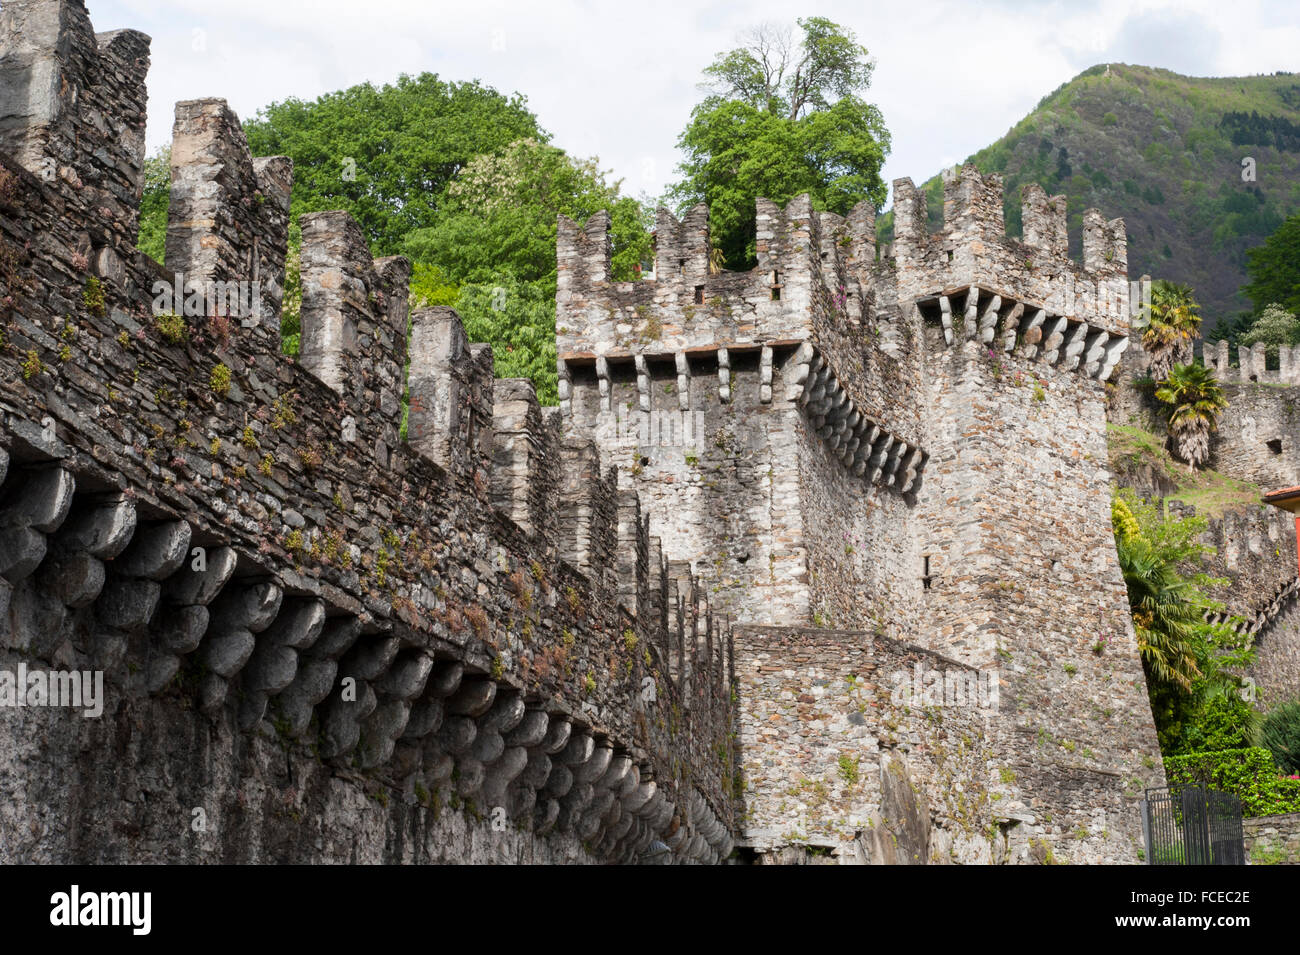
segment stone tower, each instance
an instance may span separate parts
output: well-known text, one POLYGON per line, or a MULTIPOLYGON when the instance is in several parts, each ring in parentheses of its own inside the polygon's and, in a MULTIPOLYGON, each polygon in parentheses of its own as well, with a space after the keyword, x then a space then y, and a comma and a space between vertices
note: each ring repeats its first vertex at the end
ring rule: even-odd
POLYGON ((943 230, 927 234, 925 196, 906 179, 894 183, 895 242, 877 250, 873 209, 861 204, 846 217, 814 212, 806 195, 782 207, 758 200, 756 269, 710 273, 707 209, 697 206, 681 222, 660 210, 653 281, 612 282, 607 220, 560 224, 557 320, 561 407, 567 433, 592 437, 640 496, 665 559, 703 578, 713 611, 739 621, 736 652, 751 847, 763 853, 822 833, 834 845, 862 833, 887 800, 890 751, 928 782, 928 803, 912 810, 939 827, 913 853, 922 857, 1032 856, 1061 832, 1081 833, 1073 857, 1134 859, 1138 820, 1133 799, 1159 772, 1159 753, 1110 528, 1103 386, 1128 343, 1128 289, 1124 224, 1085 213, 1082 264, 1068 258, 1064 198, 1024 189, 1022 240, 1004 234, 1001 180, 966 166, 945 176, 943 230), (946 806, 954 763, 934 760, 947 736, 909 743, 845 715, 897 676, 896 640, 930 653, 929 665, 995 681, 999 703, 950 717, 974 720, 960 734, 988 748, 959 778, 1003 813, 987 850, 960 829, 975 810, 946 806), (834 795, 794 813, 783 796, 792 779, 827 779, 834 795), (870 761, 867 784, 835 786, 840 759, 870 761), (798 674, 789 685, 771 682, 777 671, 798 674))

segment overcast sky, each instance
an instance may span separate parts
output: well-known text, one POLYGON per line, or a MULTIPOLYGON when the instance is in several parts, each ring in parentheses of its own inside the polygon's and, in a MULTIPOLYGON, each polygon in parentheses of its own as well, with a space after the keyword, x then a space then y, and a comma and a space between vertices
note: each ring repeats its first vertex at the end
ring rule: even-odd
POLYGON ((308 98, 366 81, 381 85, 402 73, 436 72, 445 79, 478 79, 504 92, 521 92, 557 144, 576 156, 598 156, 632 194, 658 195, 674 177, 677 138, 699 96, 700 71, 719 52, 734 47, 740 32, 765 22, 792 26, 794 16, 822 15, 854 31, 877 65, 868 98, 880 107, 894 140, 883 178, 909 176, 919 182, 995 140, 1059 85, 1095 63, 1122 62, 1162 67, 1193 76, 1223 76, 1300 70, 1300 5, 1288 0, 1038 2, 1007 0, 966 3, 919 0, 826 0, 806 7, 767 0, 737 2, 657 0, 639 4, 546 0, 530 3, 480 0, 88 0, 96 31, 132 26, 153 37, 148 138, 150 152, 169 141, 174 101, 205 96, 224 96, 243 119, 270 102, 290 97, 308 98))

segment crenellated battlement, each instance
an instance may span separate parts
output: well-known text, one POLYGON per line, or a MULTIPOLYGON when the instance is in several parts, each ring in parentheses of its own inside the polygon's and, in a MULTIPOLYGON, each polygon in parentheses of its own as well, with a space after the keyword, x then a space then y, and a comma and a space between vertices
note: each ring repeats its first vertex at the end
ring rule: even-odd
POLYGON ((557 348, 562 359, 590 357, 618 358, 638 354, 668 354, 716 345, 742 345, 809 338, 819 271, 816 217, 806 196, 791 201, 785 208, 760 199, 757 206, 758 266, 748 272, 714 272, 710 265, 710 242, 707 207, 697 206, 680 222, 664 208, 656 216, 655 277, 635 282, 614 282, 610 276, 609 219, 604 213, 594 215, 582 230, 561 215, 558 230, 557 348))
POLYGON ((1231 365, 1229 342, 1220 340, 1216 342, 1206 341, 1201 344, 1201 357, 1204 364, 1214 370, 1220 382, 1232 384, 1256 383, 1295 386, 1300 384, 1300 346, 1278 346, 1278 369, 1267 368, 1267 344, 1257 343, 1251 346, 1239 345, 1237 349, 1238 365, 1231 365))
MULTIPOLYGON (((95 34, 84 4, 78 0, 7 0, 0 12, 0 150, 47 184, 57 184, 70 213, 84 219, 84 227, 112 234, 116 242, 134 243, 143 175, 146 94, 145 79, 149 64, 149 37, 132 29, 95 34)), ((98 243, 109 243, 106 235, 98 243)))
POLYGON ((257 335, 269 349, 279 338, 278 317, 284 290, 293 163, 286 157, 251 158, 240 120, 223 99, 202 99, 176 103, 171 152, 171 182, 164 261, 167 270, 180 277, 169 309, 179 314, 208 316, 221 302, 208 293, 215 283, 248 283, 250 290, 243 308, 233 317, 245 335, 257 335), (196 308, 190 306, 195 291, 202 293, 196 308), (183 309, 179 292, 184 292, 187 300, 183 309))
POLYGON ((1003 214, 1001 177, 996 174, 983 175, 970 165, 944 172, 944 230, 932 236, 927 229, 926 195, 907 179, 895 180, 894 253, 901 301, 931 298, 973 285, 992 290, 1008 303, 1023 303, 1119 338, 1126 337, 1129 325, 1129 295, 1126 235, 1122 219, 1108 220, 1094 208, 1083 214, 1083 263, 1069 259, 1065 196, 1048 197, 1036 183, 1022 188, 1023 240, 1006 236, 1003 214))

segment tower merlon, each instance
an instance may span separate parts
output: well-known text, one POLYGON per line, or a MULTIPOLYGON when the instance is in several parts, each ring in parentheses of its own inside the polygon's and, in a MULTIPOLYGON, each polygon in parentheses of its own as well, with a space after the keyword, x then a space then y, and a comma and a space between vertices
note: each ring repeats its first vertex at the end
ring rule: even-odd
POLYGON ((171 154, 171 180, 165 252, 166 267, 182 290, 196 290, 205 297, 215 283, 246 283, 251 300, 244 311, 234 316, 243 334, 256 336, 267 350, 275 351, 280 336, 279 318, 285 283, 290 199, 293 171, 291 159, 282 156, 253 159, 239 119, 224 99, 208 98, 176 103, 171 154))
MULTIPOLYGON (((661 208, 657 216, 655 278, 616 283, 610 275, 609 216, 598 212, 583 228, 561 216, 557 227, 557 348, 561 359, 589 356, 620 358, 640 353, 671 355, 687 349, 778 340, 801 340, 811 335, 811 315, 819 281, 817 218, 807 195, 794 198, 784 207, 761 198, 756 201, 756 268, 742 272, 713 270, 707 209, 697 205, 680 221, 661 208)), ((864 228, 871 220, 870 211, 857 210, 853 228, 864 228)), ((865 234, 853 240, 862 255, 873 248, 865 234)))
MULTIPOLYGON (((1107 220, 1095 209, 1083 214, 1082 263, 1069 259, 1065 197, 1047 197, 1039 185, 1027 184, 1022 190, 1023 241, 1005 235, 1002 208, 1002 181, 996 174, 981 175, 971 164, 944 174, 945 207, 943 232, 930 236, 926 223, 925 194, 905 178, 894 182, 895 241, 893 251, 899 302, 927 300, 975 287, 995 291, 1008 306, 1022 305, 1022 316, 1042 308, 1122 338, 1129 332, 1130 307, 1125 228, 1122 219, 1107 220)), ((971 337, 988 335, 989 324, 971 330, 971 337)))
POLYGON ((1063 195, 1048 196, 1038 183, 1027 183, 1021 188, 1022 212, 1022 230, 1025 244, 1043 251, 1056 258, 1064 259, 1068 256, 1067 197, 1063 195))
POLYGON ((95 35, 82 0, 7 0, 0 9, 0 152, 6 152, 45 183, 66 183, 67 214, 82 219, 84 227, 115 234, 114 244, 134 243, 143 176, 146 90, 150 37, 137 31, 121 30, 95 35))
POLYGON ((458 315, 450 307, 441 306, 416 310, 411 316, 408 431, 408 441, 417 451, 467 481, 484 483, 493 451, 493 397, 492 356, 490 347, 471 345, 458 315))

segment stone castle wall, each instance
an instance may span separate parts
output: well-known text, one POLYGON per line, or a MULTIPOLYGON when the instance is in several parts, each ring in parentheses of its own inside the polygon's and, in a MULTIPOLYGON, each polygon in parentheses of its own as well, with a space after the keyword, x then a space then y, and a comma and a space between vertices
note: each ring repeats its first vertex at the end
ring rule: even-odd
POLYGON ((739 800, 747 840, 760 861, 782 861, 789 845, 804 843, 846 864, 1085 863, 1136 857, 1142 835, 1131 801, 1141 796, 1141 772, 1116 787, 1109 773, 1084 766, 1093 756, 1065 751, 1030 725, 1008 718, 1007 693, 1015 694, 1017 679, 1011 671, 982 671, 890 637, 858 631, 740 626, 736 630, 738 689, 744 701, 740 729, 745 788, 739 800))
POLYGON ((1279 815, 1243 819, 1243 825, 1246 857, 1250 865, 1300 865, 1300 812, 1279 815))
MULTIPOLYGON (((564 440, 525 382, 492 382, 490 348, 469 343, 450 310, 417 311, 408 352, 406 261, 371 259, 357 225, 343 212, 303 216, 303 356, 298 364, 279 354, 278 283, 284 262, 290 173, 287 159, 249 159, 237 119, 219 99, 178 104, 166 269, 134 251, 134 203, 83 202, 91 187, 139 189, 139 152, 92 149, 93 102, 120 104, 112 122, 142 127, 144 59, 121 68, 119 35, 95 38, 78 0, 6 2, 0 63, 58 83, 31 85, 27 113, 7 106, 0 144, 0 290, 5 346, 0 354, 0 644, 4 667, 103 670, 106 702, 99 720, 66 710, 5 708, 5 810, 7 861, 634 860, 658 840, 672 859, 716 862, 731 851, 730 639, 688 571, 669 578, 638 508, 590 443, 564 440), (155 281, 199 288, 212 281, 260 282, 262 316, 158 311, 155 281), (399 436, 404 369, 409 363, 410 443, 399 436), (213 822, 203 836, 185 826, 195 808, 213 822), (67 163, 51 181, 41 174, 49 155, 67 163)), ((131 50, 146 58, 147 40, 135 33, 131 50)))
MULTIPOLYGON (((134 251, 147 38, 129 33, 93 35, 81 0, 16 0, 4 6, 0 66, 9 80, 0 110, 0 529, 0 664, 104 669, 109 701, 100 721, 53 710, 6 710, 4 824, 32 834, 7 846, 10 861, 721 861, 738 845, 751 861, 968 862, 1136 862, 1141 790, 1164 779, 1110 525, 1105 386, 1129 345, 1124 224, 1085 213, 1082 263, 1068 259, 1063 198, 1023 192, 1024 240, 1004 235, 1000 178, 965 167, 945 179, 943 230, 928 234, 923 195, 906 179, 895 182, 895 244, 879 251, 868 205, 843 217, 814 211, 808 198, 756 203, 758 266, 745 273, 711 271, 707 209, 658 216, 653 280, 612 282, 608 216, 558 224, 557 340, 560 408, 541 409, 528 381, 493 381, 491 347, 470 342, 450 309, 409 311, 405 259, 372 260, 360 226, 340 211, 303 215, 301 358, 282 357, 278 340, 292 170, 284 157, 251 158, 236 116, 218 99, 177 104, 165 268, 134 251), (896 697, 896 677, 921 668, 997 685, 997 702, 984 707, 896 697), (257 283, 255 316, 159 310, 158 281, 189 295, 212 281, 257 283), (197 807, 212 827, 185 829, 197 807)), ((1249 581, 1281 575, 1262 551, 1284 532, 1263 527, 1249 581)), ((1225 523, 1224 561, 1240 536, 1225 523)), ((1290 680, 1286 653, 1269 666, 1290 680)))
MULTIPOLYGON (((1236 508, 1211 516, 1202 542, 1214 550, 1197 569, 1227 582, 1208 591, 1226 606, 1221 618, 1240 618, 1241 628, 1255 636, 1256 662, 1247 674, 1257 685, 1256 706, 1264 710, 1300 695, 1300 625, 1293 605, 1300 588, 1296 564, 1296 533, 1294 516, 1262 503, 1253 507, 1236 508)), ((1204 343, 1203 360, 1214 368, 1228 402, 1211 440, 1211 455, 1205 466, 1236 479, 1258 485, 1262 493, 1300 483, 1300 456, 1297 452, 1300 425, 1293 419, 1297 394, 1291 373, 1265 369, 1263 346, 1240 350, 1241 366, 1229 366, 1226 343, 1204 343)), ((1149 363, 1141 347, 1126 351, 1118 373, 1118 386, 1110 397, 1109 415, 1113 423, 1135 425, 1160 436, 1167 427, 1155 402, 1136 387, 1135 382, 1147 374, 1149 363)), ((1166 506, 1177 515, 1196 514, 1195 508, 1176 500, 1176 489, 1166 476, 1122 463, 1117 483, 1134 488, 1141 497, 1165 499, 1166 506)))

